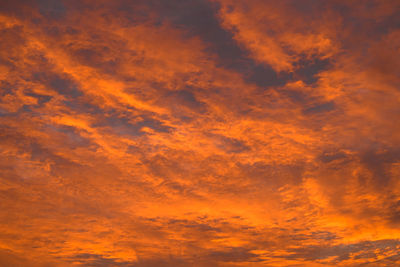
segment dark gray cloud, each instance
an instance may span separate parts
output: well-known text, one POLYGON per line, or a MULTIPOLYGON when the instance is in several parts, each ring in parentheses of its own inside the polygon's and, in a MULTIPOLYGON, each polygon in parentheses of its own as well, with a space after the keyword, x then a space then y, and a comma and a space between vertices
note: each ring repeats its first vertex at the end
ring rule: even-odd
POLYGON ((173 128, 163 124, 161 121, 151 118, 143 116, 138 122, 131 122, 131 119, 126 117, 118 117, 110 115, 103 119, 93 125, 93 126, 98 127, 105 127, 105 130, 114 132, 121 135, 141 136, 146 133, 141 130, 145 127, 150 128, 157 132, 166 133, 170 132, 173 128))
POLYGON ((199 113, 205 113, 207 109, 206 104, 202 102, 197 99, 194 92, 196 90, 193 88, 189 88, 185 89, 176 91, 170 91, 166 93, 166 99, 161 99, 160 102, 165 102, 170 103, 174 106, 177 105, 181 105, 187 107, 192 110, 199 113))
POLYGON ((364 164, 366 168, 370 170, 373 175, 373 179, 374 185, 378 188, 383 188, 388 185, 393 177, 388 173, 388 166, 392 163, 398 162, 400 159, 400 149, 393 147, 388 149, 377 151, 379 150, 371 150, 365 151, 360 153, 361 162, 364 164))
POLYGON ((52 89, 58 93, 67 97, 72 98, 76 98, 83 95, 82 90, 79 90, 78 85, 70 78, 66 75, 62 76, 61 75, 43 70, 44 71, 33 73, 32 81, 40 83, 52 89))
POLYGON ((295 77, 301 80, 307 84, 312 84, 318 81, 318 73, 322 72, 330 67, 330 61, 327 59, 319 59, 317 56, 316 58, 309 60, 302 59, 296 62, 296 69, 294 74, 294 78, 295 77))
POLYGON ((330 102, 320 103, 316 104, 310 107, 303 110, 303 113, 307 115, 317 114, 319 113, 333 111, 336 107, 335 103, 332 101, 328 101, 330 102))
POLYGON ((334 246, 306 246, 301 248, 291 249, 289 250, 293 253, 285 258, 290 259, 304 259, 313 261, 318 260, 326 259, 333 256, 335 257, 330 263, 339 263, 342 261, 350 259, 354 257, 367 257, 374 258, 378 257, 373 253, 377 249, 392 252, 397 251, 397 247, 400 243, 398 240, 394 240, 388 239, 389 240, 368 241, 347 245, 342 244, 334 246), (352 256, 357 254, 359 256, 352 256))
POLYGON ((66 7, 63 2, 62 0, 37 0, 38 7, 40 12, 43 16, 52 18, 53 19, 57 19, 61 18, 65 16, 67 12, 66 7))
POLYGON ((344 152, 340 152, 340 151, 338 152, 326 152, 320 155, 319 158, 323 163, 328 163, 337 160, 345 159, 347 156, 344 152))

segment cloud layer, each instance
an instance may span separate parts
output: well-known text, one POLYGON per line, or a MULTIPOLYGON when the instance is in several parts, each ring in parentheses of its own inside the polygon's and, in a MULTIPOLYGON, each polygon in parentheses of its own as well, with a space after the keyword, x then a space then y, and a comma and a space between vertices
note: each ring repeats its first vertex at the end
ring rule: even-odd
POLYGON ((0 266, 129 266, 138 267, 185 266, 392 266, 400 263, 400 1, 314 1, 207 0, 69 1, 28 0, 5 3, 0 9, 0 266))

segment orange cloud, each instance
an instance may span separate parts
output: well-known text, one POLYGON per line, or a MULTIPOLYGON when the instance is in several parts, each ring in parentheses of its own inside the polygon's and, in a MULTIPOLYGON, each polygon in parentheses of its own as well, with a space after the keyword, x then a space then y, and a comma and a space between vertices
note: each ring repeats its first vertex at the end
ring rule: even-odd
POLYGON ((58 1, 36 0, 5 4, 0 10, 0 135, 0 265, 13 266, 350 266, 358 265, 391 266, 399 264, 400 176, 399 82, 400 42, 398 1, 303 1, 232 1, 228 0, 162 1, 58 1))

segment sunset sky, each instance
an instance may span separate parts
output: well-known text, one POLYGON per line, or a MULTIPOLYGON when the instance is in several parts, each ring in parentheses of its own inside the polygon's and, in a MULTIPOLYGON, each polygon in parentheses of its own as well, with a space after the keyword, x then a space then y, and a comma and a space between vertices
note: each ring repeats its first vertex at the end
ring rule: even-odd
POLYGON ((162 267, 315 266, 400 266, 400 0, 73 0, 0 0, 0 266, 46 267, 93 266, 162 267))

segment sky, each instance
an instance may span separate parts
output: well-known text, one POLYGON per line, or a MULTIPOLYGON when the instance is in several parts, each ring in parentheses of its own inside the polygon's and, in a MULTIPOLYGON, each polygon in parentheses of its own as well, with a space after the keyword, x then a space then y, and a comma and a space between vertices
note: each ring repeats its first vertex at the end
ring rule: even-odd
POLYGON ((10 1, 2 0, 0 8, 0 266, 66 267, 71 266, 183 267, 296 266, 397 266, 400 262, 400 0, 299 0, 24 0, 10 1))

